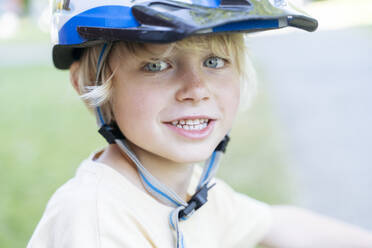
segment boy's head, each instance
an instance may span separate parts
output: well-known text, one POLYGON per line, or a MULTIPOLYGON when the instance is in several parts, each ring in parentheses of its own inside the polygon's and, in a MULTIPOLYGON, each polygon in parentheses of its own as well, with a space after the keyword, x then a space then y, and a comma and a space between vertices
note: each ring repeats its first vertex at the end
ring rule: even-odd
MULTIPOLYGON (((239 32, 255 32, 291 26, 313 32, 317 27, 317 21, 298 11, 285 1, 228 1, 220 0, 192 1, 188 0, 166 1, 125 1, 112 0, 106 1, 90 1, 86 0, 62 1, 57 0, 54 9, 53 35, 55 44, 53 48, 53 59, 57 68, 64 69, 71 67, 72 82, 90 108, 96 107, 101 129, 108 123, 116 122, 121 130, 128 139, 146 149, 146 138, 150 140, 155 148, 154 153, 168 153, 155 149, 167 146, 164 137, 169 136, 175 143, 167 144, 174 153, 173 160, 194 160, 206 158, 206 154, 210 154, 231 127, 240 100, 240 88, 247 88, 249 93, 253 92, 252 87, 243 87, 249 85, 254 85, 253 80, 249 78, 252 74, 247 62, 243 36, 239 32), (189 143, 200 146, 196 155, 189 158, 182 155, 190 153, 189 143), (138 140, 130 135, 136 133, 143 138, 138 140), (109 44, 109 49, 102 49, 102 43, 109 44), (217 130, 214 135, 209 135, 213 130, 217 130), (185 147, 175 145, 184 143, 185 147), (77 58, 81 61, 73 63, 77 58), (172 134, 166 132, 173 129, 172 134), (79 52, 84 48, 83 55, 79 52), (169 45, 154 45, 161 43, 169 45), (110 50, 110 56, 106 56, 110 50)), ((102 130, 109 133, 105 137, 109 143, 122 141, 121 137, 108 130, 102 130)), ((242 99, 251 99, 244 95, 242 99)))
POLYGON ((160 45, 126 42, 117 42, 112 46, 101 74, 100 85, 96 85, 97 64, 103 46, 92 47, 85 50, 79 62, 75 62, 71 68, 72 82, 91 111, 100 106, 106 122, 116 122, 125 136, 137 148, 136 153, 143 149, 175 161, 192 162, 205 160, 230 129, 238 107, 241 93, 241 89, 249 89, 243 98, 247 98, 254 91, 255 81, 250 69, 243 33, 228 34, 194 36, 175 43, 160 45), (185 128, 194 128, 199 131, 190 133, 185 128), (194 124, 187 124, 188 120, 194 124))
POLYGON ((121 0, 94 1, 84 0, 62 1, 55 5, 54 23, 55 45, 53 49, 53 59, 57 68, 64 69, 70 68, 73 85, 81 95, 90 108, 95 108, 100 127, 99 131, 113 146, 109 146, 106 154, 121 154, 136 166, 142 182, 152 195, 164 203, 176 207, 169 216, 170 224, 177 234, 177 247, 183 247, 183 237, 178 228, 178 221, 198 209, 207 201, 208 185, 216 172, 221 155, 228 141, 227 134, 231 127, 239 105, 241 94, 241 86, 253 86, 242 32, 260 31, 291 26, 313 31, 317 28, 317 21, 294 9, 284 1, 258 0, 245 1, 209 0, 195 1, 187 0, 139 1, 121 0), (143 164, 152 167, 152 171, 169 176, 176 185, 183 183, 191 171, 187 165, 204 160, 206 161, 196 192, 188 203, 153 177, 143 164), (78 51, 85 47, 82 57, 78 51), (172 168, 172 177, 168 174, 172 168), (106 43, 103 47, 97 44, 106 43))

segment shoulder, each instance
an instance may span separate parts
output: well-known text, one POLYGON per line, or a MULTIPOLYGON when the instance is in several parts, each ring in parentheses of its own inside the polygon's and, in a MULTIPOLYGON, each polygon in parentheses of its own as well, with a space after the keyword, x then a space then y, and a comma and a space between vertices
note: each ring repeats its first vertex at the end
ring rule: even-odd
POLYGON ((97 205, 97 190, 100 182, 101 176, 100 172, 94 170, 88 171, 82 170, 83 163, 77 171, 76 175, 59 188, 52 196, 48 202, 42 217, 35 230, 28 247, 70 247, 74 248, 89 245, 89 247, 96 247, 98 243, 97 205), (89 243, 80 244, 80 240, 90 240, 89 243))
POLYGON ((67 212, 69 211, 73 212, 94 209, 97 198, 97 194, 101 179, 102 175, 98 168, 87 169, 85 160, 80 166, 77 171, 74 177, 66 182, 66 183, 57 189, 48 202, 46 209, 47 212, 51 209, 67 212))
POLYGON ((148 241, 142 234, 143 227, 139 223, 136 217, 137 212, 133 211, 134 207, 138 204, 133 197, 134 192, 128 192, 132 189, 122 179, 120 175, 109 168, 92 161, 87 160, 82 163, 77 171, 75 176, 63 185, 55 192, 49 201, 42 217, 29 243, 28 248, 46 248, 65 247, 74 248, 87 247, 91 248, 106 247, 137 247, 144 246, 148 241))
POLYGON ((219 205, 223 205, 230 210, 234 210, 241 209, 250 212, 264 211, 265 212, 270 211, 271 207, 270 205, 266 203, 253 198, 245 194, 236 191, 229 185, 221 179, 217 178, 215 180, 216 183, 215 190, 211 190, 214 200, 219 205))
MULTIPOLYGON (((232 213, 237 211, 241 209, 243 211, 247 214, 257 215, 260 214, 265 216, 269 216, 271 211, 271 206, 264 202, 257 200, 242 193, 236 191, 222 179, 216 177, 212 179, 209 185, 216 184, 208 193, 208 200, 210 207, 213 207, 216 212, 223 214, 226 218, 226 213, 232 213)), ((194 169, 194 173, 191 180, 189 191, 190 195, 193 189, 195 189, 199 179, 200 179, 203 169, 197 165, 194 169)))
POLYGON ((236 191, 230 186, 222 180, 217 178, 216 183, 215 190, 212 196, 213 201, 219 213, 224 218, 220 218, 220 222, 227 228, 228 235, 224 235, 226 238, 227 246, 232 247, 239 246, 239 244, 244 244, 243 247, 249 247, 249 245, 254 245, 260 242, 269 231, 272 224, 272 207, 268 204, 236 191))

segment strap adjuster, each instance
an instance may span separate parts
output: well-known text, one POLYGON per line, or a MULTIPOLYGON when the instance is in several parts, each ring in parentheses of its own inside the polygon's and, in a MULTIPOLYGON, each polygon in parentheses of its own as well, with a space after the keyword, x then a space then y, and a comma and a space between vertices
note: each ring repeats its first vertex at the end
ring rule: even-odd
POLYGON ((188 204, 186 208, 182 209, 179 213, 179 219, 181 219, 185 217, 188 217, 192 212, 197 210, 207 202, 208 192, 208 190, 212 188, 216 183, 215 183, 208 188, 207 184, 206 184, 196 192, 188 202, 188 204))
POLYGON ((227 135, 226 134, 224 138, 215 149, 215 151, 222 151, 224 154, 226 150, 226 148, 230 140, 230 137, 227 135))
POLYGON ((106 124, 102 125, 98 131, 106 140, 109 144, 113 144, 115 143, 115 139, 122 139, 126 138, 124 136, 118 127, 116 123, 111 123, 113 124, 106 124))

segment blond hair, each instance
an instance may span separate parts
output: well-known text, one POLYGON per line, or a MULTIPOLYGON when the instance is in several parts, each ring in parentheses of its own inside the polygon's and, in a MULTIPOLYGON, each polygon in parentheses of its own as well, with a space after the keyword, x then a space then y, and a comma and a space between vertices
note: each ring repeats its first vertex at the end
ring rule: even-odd
MULTIPOLYGON (((246 109, 249 107, 253 97, 256 93, 257 82, 255 71, 249 57, 244 35, 240 33, 233 33, 229 34, 221 34, 193 36, 174 43, 161 55, 165 56, 175 48, 198 50, 203 50, 209 48, 215 55, 229 57, 233 59, 237 67, 237 70, 240 76, 241 86, 241 96, 240 109, 246 109)), ((102 69, 100 80, 100 85, 96 85, 96 77, 97 63, 103 46, 95 46, 85 50, 82 56, 79 71, 78 87, 82 98, 90 110, 100 106, 105 120, 109 123, 115 120, 111 106, 112 101, 113 81, 113 77, 115 73, 115 69, 111 68, 110 63, 105 63, 102 69)), ((116 49, 115 54, 121 57, 122 51, 127 51, 140 58, 143 52, 152 52, 147 49, 146 44, 140 43, 120 41, 116 43, 112 49, 116 49)))

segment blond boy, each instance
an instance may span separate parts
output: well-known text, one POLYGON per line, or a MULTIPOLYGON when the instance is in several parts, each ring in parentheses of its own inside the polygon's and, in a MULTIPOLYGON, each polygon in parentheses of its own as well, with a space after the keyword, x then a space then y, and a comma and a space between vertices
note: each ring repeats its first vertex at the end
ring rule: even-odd
POLYGON ((70 70, 72 84, 89 108, 96 114, 100 132, 109 143, 107 147, 93 154, 81 164, 74 178, 61 187, 50 200, 44 214, 27 247, 103 247, 107 248, 122 247, 251 247, 260 244, 270 247, 372 247, 372 235, 367 231, 292 206, 271 206, 234 191, 220 179, 213 178, 228 141, 228 135, 241 102, 251 100, 254 84, 247 59, 243 33, 292 26, 311 31, 316 29, 316 20, 293 10, 286 1, 131 1, 73 1, 63 1, 56 5, 56 30, 57 38, 53 53, 54 62, 57 68, 70 70), (204 169, 194 164, 206 161, 204 169))

